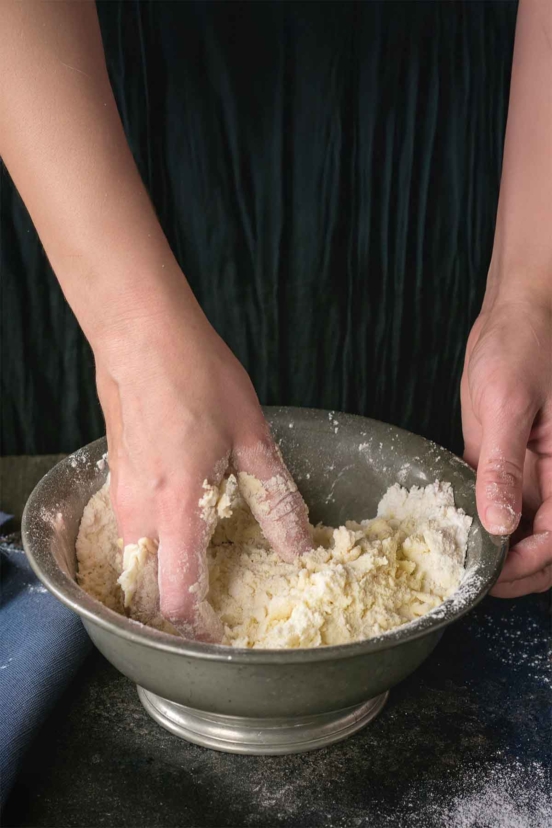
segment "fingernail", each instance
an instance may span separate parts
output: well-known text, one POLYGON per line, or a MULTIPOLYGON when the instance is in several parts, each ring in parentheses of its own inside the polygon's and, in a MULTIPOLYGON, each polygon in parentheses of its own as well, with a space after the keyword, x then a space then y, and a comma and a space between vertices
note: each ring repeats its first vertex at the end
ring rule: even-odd
POLYGON ((506 535, 511 533, 515 526, 515 513, 511 506, 494 503, 489 505, 486 510, 485 517, 485 522, 487 529, 491 534, 502 535, 506 535))

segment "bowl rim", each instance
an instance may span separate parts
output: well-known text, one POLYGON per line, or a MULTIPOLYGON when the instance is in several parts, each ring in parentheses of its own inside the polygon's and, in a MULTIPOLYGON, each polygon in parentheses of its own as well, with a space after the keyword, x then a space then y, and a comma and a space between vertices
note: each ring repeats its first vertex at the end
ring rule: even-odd
MULTIPOLYGON (((22 541, 27 558, 35 574, 51 593, 66 606, 80 616, 84 623, 94 625, 131 643, 185 657, 210 661, 255 664, 301 664, 325 661, 338 661, 388 650, 440 631, 472 610, 486 595, 498 577, 508 549, 509 538, 489 535, 480 525, 484 543, 498 547, 495 565, 486 577, 479 576, 479 582, 464 602, 455 601, 456 592, 433 610, 414 620, 374 637, 341 645, 325 645, 315 648, 269 649, 235 648, 227 645, 196 642, 161 632, 117 613, 90 596, 59 567, 55 579, 41 567, 33 553, 32 525, 41 507, 41 494, 59 474, 61 469, 82 453, 96 453, 106 448, 106 438, 102 437, 62 459, 38 482, 28 499, 22 517, 22 541)), ((475 478, 473 470, 462 460, 448 450, 429 440, 406 430, 374 419, 332 410, 333 414, 349 421, 361 420, 365 425, 374 423, 387 428, 398 435, 414 437, 435 447, 450 462, 464 467, 475 478)), ((263 408, 267 413, 284 412, 288 415, 329 414, 328 410, 277 406, 263 408)), ((480 522, 475 514, 474 521, 480 522)))

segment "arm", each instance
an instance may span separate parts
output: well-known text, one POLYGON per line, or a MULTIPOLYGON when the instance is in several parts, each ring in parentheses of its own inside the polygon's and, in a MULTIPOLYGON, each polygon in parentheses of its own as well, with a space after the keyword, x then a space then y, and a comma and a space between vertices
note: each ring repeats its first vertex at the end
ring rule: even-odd
POLYGON ((94 2, 2 1, 0 8, 0 153, 29 211, 57 277, 89 340, 94 343, 112 330, 152 312, 163 314, 171 294, 178 296, 188 318, 198 316, 198 308, 179 271, 156 217, 127 145, 106 70, 94 2))
POLYGON ((525 516, 494 594, 507 597, 543 590, 552 585, 552 4, 546 0, 521 0, 519 5, 506 139, 494 248, 483 307, 469 338, 462 387, 462 411, 467 461, 477 467, 477 497, 479 513, 486 528, 496 534, 510 534, 518 528, 522 511, 525 516))
POLYGON ((493 254, 484 306, 509 299, 516 301, 523 291, 541 301, 549 302, 552 295, 552 5, 546 0, 520 0, 517 22, 502 176, 493 254))
POLYGON ((269 434, 259 404, 247 374, 207 322, 172 253, 150 203, 127 144, 106 71, 100 32, 94 2, 0 1, 0 153, 30 213, 56 275, 94 351, 99 395, 106 421, 112 480, 112 499, 125 544, 144 536, 159 538, 159 581, 162 613, 188 630, 209 637, 201 611, 207 588, 205 553, 208 531, 199 509, 203 481, 218 482, 230 459, 238 471, 249 472, 268 485, 277 475, 289 482, 284 504, 266 485, 266 507, 259 516, 265 534, 281 554, 288 558, 305 550, 311 544, 306 509, 269 434))

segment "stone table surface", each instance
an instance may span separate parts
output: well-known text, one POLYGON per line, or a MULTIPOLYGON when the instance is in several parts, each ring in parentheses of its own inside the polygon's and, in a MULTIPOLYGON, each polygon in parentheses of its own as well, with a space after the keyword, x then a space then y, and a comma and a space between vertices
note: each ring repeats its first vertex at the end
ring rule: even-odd
POLYGON ((3 826, 143 828, 253 826, 327 826, 392 828, 550 828, 552 822, 551 751, 552 744, 550 639, 551 623, 551 593, 510 601, 487 598, 473 613, 450 628, 426 664, 392 691, 386 709, 360 733, 340 744, 306 754, 283 757, 256 757, 218 753, 179 740, 154 723, 142 708, 133 685, 95 652, 37 737, 4 814, 3 826))

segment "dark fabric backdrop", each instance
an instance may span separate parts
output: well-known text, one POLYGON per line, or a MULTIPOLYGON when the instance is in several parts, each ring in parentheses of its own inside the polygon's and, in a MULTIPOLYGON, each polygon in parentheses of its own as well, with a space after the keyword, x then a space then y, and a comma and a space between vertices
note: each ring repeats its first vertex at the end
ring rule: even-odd
MULTIPOLYGON (((491 249, 499 181, 516 12, 514 2, 111 2, 98 5, 110 73, 130 144, 170 242, 207 315, 250 372, 262 402, 326 407, 374 416, 431 437, 457 450, 461 448, 458 389, 465 341, 481 301, 491 249)), ((24 207, 4 170, 1 177, 2 367, 2 454, 71 451, 103 433, 103 424, 95 394, 93 358, 56 283, 24 207)))

